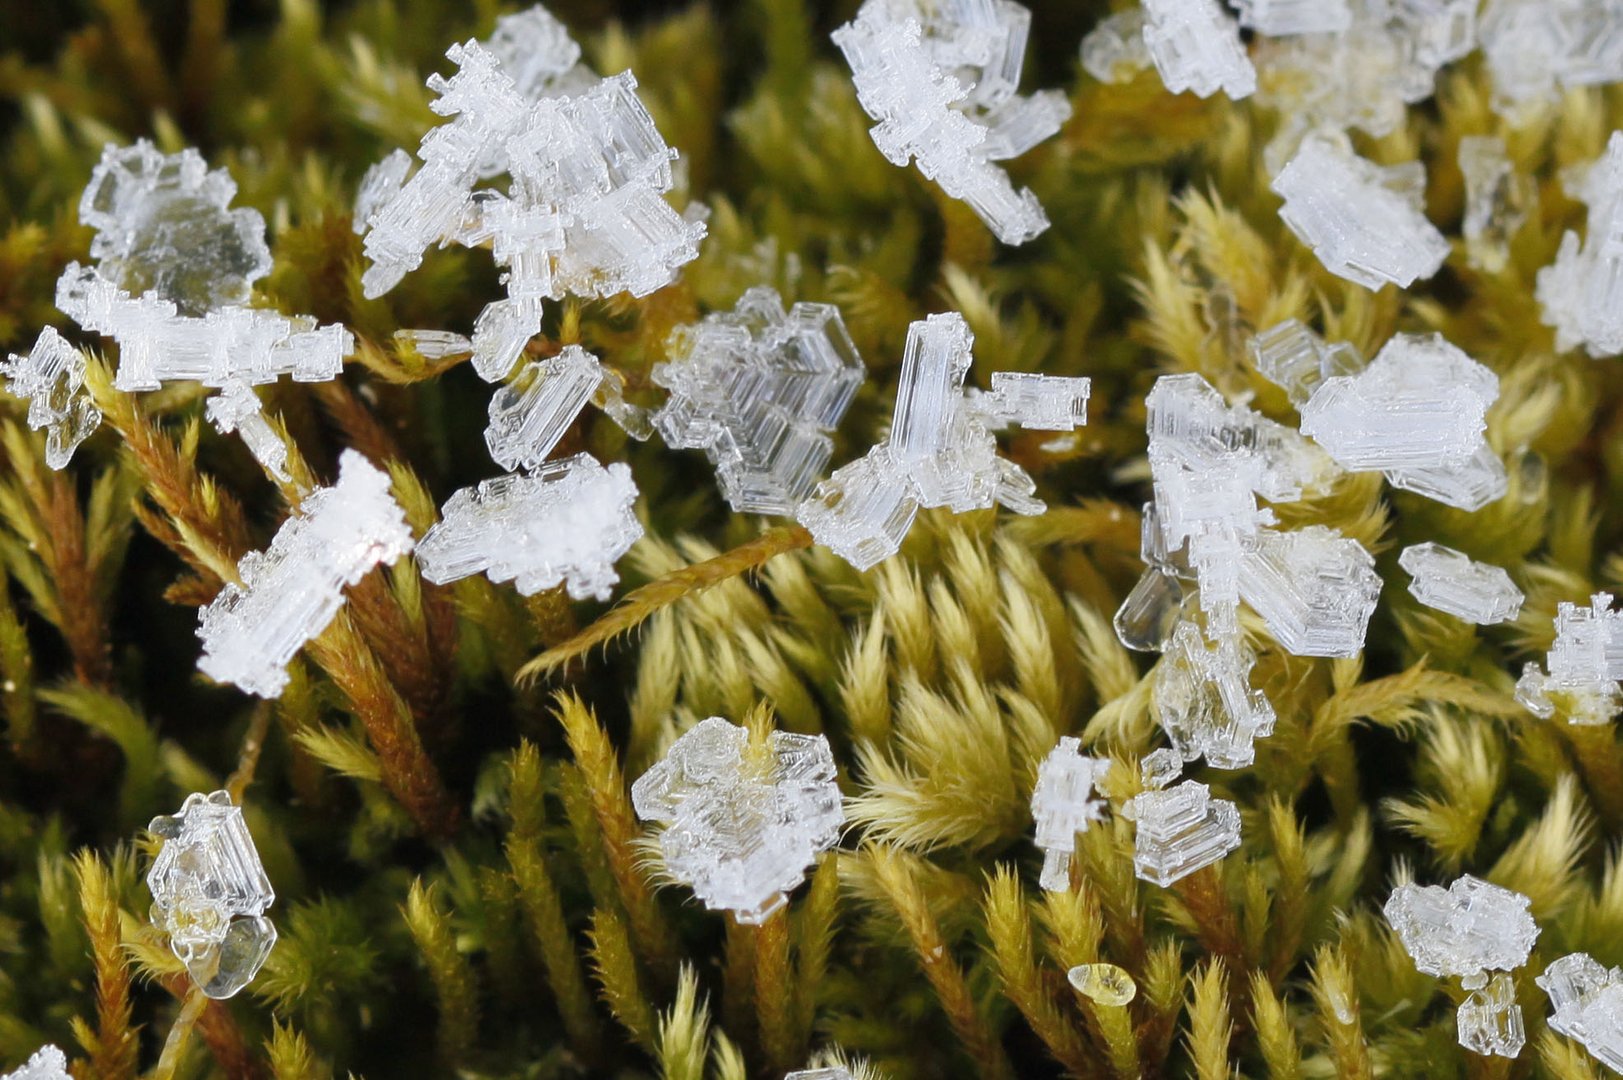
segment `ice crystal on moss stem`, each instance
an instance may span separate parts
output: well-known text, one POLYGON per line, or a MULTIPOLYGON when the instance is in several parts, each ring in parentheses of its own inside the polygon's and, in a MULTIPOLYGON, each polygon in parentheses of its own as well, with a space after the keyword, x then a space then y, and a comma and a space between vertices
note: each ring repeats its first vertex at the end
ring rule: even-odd
POLYGON ((1394 890, 1384 908, 1385 916, 1420 971, 1437 976, 1461 976, 1472 980, 1479 989, 1484 984, 1483 973, 1491 970, 1510 971, 1524 964, 1540 932, 1528 910, 1530 902, 1526 896, 1465 874, 1446 888, 1405 883, 1394 890))
POLYGON ((1134 863, 1138 877, 1165 887, 1221 859, 1240 846, 1240 820, 1237 807, 1230 801, 1211 798, 1208 786, 1191 780, 1165 790, 1147 791, 1132 798, 1123 806, 1123 816, 1136 822, 1134 863))
POLYGON ((4 1075, 0 1080, 72 1080, 67 1070, 67 1059, 63 1052, 54 1045, 46 1045, 38 1050, 18 1069, 4 1075))
POLYGON ((1094 796, 1095 786, 1110 768, 1110 760, 1083 756, 1080 752, 1080 740, 1074 737, 1063 737, 1039 765, 1037 779, 1031 799, 1031 808, 1035 823, 1035 845, 1045 853, 1040 880, 1041 888, 1060 892, 1069 888, 1069 869, 1078 831, 1086 831, 1091 823, 1102 818, 1106 804, 1094 796))
POLYGON ((77 447, 97 429, 102 419, 84 386, 85 360, 78 350, 65 341, 54 328, 45 327, 28 356, 11 355, 9 361, 0 362, 0 371, 6 378, 7 392, 28 402, 27 423, 32 430, 46 430, 46 462, 52 469, 62 469, 67 465, 77 447))
POLYGON ((1613 1070, 1623 1072, 1623 969, 1615 967, 1608 969, 1585 953, 1573 953, 1552 962, 1534 982, 1548 994, 1552 1010, 1548 1025, 1554 1030, 1577 1040, 1594 1056, 1613 1070))
POLYGON ((1578 195, 1589 207, 1586 237, 1582 242, 1574 231, 1565 232, 1554 262, 1538 272, 1536 290, 1545 323, 1556 329, 1557 347, 1564 350, 1582 345, 1594 357, 1614 356, 1623 351, 1623 228, 1623 132, 1613 132, 1604 156, 1590 168, 1578 195))
POLYGON ((591 399, 605 376, 597 357, 576 345, 569 345, 554 357, 526 364, 511 383, 494 393, 488 409, 489 421, 484 438, 493 459, 504 468, 534 468, 544 461, 591 399))
POLYGON ((1559 706, 1568 723, 1583 725, 1606 724, 1623 709, 1623 697, 1618 682, 1623 679, 1623 612, 1611 610, 1612 595, 1597 592, 1586 609, 1566 601, 1559 604, 1555 621, 1556 637, 1547 657, 1548 672, 1541 671, 1536 663, 1528 662, 1516 687, 1516 699, 1540 718, 1550 718, 1559 706))
POLYGON ((1249 678, 1256 657, 1236 633, 1209 644, 1194 623, 1180 622, 1152 679, 1157 719, 1185 762, 1204 756, 1210 765, 1232 770, 1250 765, 1254 759, 1254 740, 1272 734, 1276 718, 1273 707, 1264 694, 1250 685, 1249 678))
POLYGON ((208 420, 223 434, 238 432, 251 453, 271 475, 284 482, 290 479, 286 469, 288 454, 286 446, 263 416, 261 403, 251 387, 243 382, 232 382, 208 401, 205 410, 208 420))

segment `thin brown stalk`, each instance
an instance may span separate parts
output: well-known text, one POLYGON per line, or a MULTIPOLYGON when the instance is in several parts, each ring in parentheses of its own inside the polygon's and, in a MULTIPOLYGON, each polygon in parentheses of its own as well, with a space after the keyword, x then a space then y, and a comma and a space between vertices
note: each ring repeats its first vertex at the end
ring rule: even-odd
POLYGON ((804 1056, 804 1048, 797 1046, 794 1029, 794 1000, 796 979, 791 969, 789 921, 787 911, 781 909, 755 929, 755 997, 757 1022, 763 1054, 774 1074, 791 1071, 804 1056))
MULTIPOLYGON (((231 1012, 225 1002, 208 999, 197 1020, 195 1029, 203 1040, 221 1073, 230 1080, 260 1080, 262 1072, 231 1012)), ((188 974, 178 973, 161 978, 160 983, 178 1001, 185 1002, 195 987, 188 974)))
POLYGON ((252 783, 258 762, 273 713, 274 707, 270 701, 263 701, 256 706, 239 751, 237 767, 226 781, 226 789, 236 804, 241 805, 246 788, 252 783))

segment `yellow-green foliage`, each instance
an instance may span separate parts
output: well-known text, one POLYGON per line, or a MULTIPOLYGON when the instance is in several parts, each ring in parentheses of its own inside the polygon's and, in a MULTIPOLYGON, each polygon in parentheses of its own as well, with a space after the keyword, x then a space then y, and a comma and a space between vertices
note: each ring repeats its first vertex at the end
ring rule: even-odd
MULTIPOLYGON (((1454 152, 1464 134, 1504 134, 1532 209, 1501 273, 1471 269, 1460 246, 1433 282, 1373 293, 1329 275, 1280 224, 1260 159, 1277 121, 1256 105, 1167 95, 1154 74, 1106 87, 1080 73, 1075 46, 1114 2, 1035 0, 1031 84, 1065 88, 1076 113, 1060 134, 1010 167, 1045 203, 1054 227, 1022 249, 1002 248, 961 204, 879 156, 829 33, 856 0, 744 0, 685 6, 557 0, 598 70, 633 69, 662 132, 682 153, 678 195, 710 206, 709 239, 676 283, 645 298, 549 304, 536 356, 577 341, 602 355, 646 406, 668 332, 766 281, 792 300, 837 302, 871 373, 837 438, 837 461, 857 456, 884 429, 907 322, 950 307, 977 333, 976 382, 996 367, 1093 377, 1092 419, 1072 438, 1011 434, 1002 450, 1038 478, 1045 516, 923 514, 899 558, 859 575, 798 528, 728 514, 699 455, 636 442, 589 410, 565 446, 631 464, 649 534, 622 563, 620 603, 608 608, 471 580, 437 588, 407 559, 352 588, 344 614, 294 662, 284 697, 265 706, 196 678, 195 616, 298 498, 205 424, 195 387, 133 397, 112 391, 110 344, 79 336, 105 426, 58 475, 14 400, 0 409, 0 1067, 52 1040, 71 1051, 77 1077, 649 1077, 736 1080, 843 1062, 859 1077, 1600 1076, 1584 1050, 1548 1031, 1534 973, 1568 950, 1623 964, 1623 760, 1613 730, 1537 721, 1510 698, 1515 672, 1549 647, 1556 604, 1623 586, 1623 368, 1557 350, 1532 298, 1534 275, 1583 215, 1559 177, 1596 156, 1623 113, 1617 94, 1584 88, 1513 131, 1492 113, 1479 60, 1457 64, 1396 134, 1359 145, 1375 161, 1424 160, 1432 220, 1457 237, 1464 191, 1454 152), (1279 723, 1250 770, 1199 774, 1245 818, 1241 850, 1165 891, 1133 877, 1131 825, 1114 815, 1081 838, 1070 892, 1040 892, 1028 802, 1039 759, 1065 734, 1115 762, 1105 790, 1114 810, 1138 791, 1137 762, 1158 744, 1146 658, 1120 646, 1109 620, 1139 572, 1138 534, 1147 485, 1143 397, 1157 374, 1193 371, 1287 423, 1291 406, 1245 359, 1249 333, 1291 316, 1370 352, 1396 331, 1441 331, 1501 378, 1487 437, 1511 467, 1508 498, 1468 515, 1349 476, 1310 501, 1275 508, 1284 525, 1329 524, 1369 545, 1387 582, 1364 655, 1343 661, 1293 658, 1247 624, 1279 723), (851 826, 782 912, 758 928, 733 925, 671 883, 628 787, 682 731, 711 714, 830 738, 851 826), (201 1000, 146 915, 147 821, 197 789, 239 792, 274 886, 280 942, 253 986, 228 1004, 201 1000), (1515 1065, 1473 1057, 1455 1042, 1456 988, 1417 972, 1377 912, 1392 884, 1465 872, 1526 892, 1544 933, 1517 984, 1530 1038, 1515 1065), (1395 553, 1425 539, 1504 566, 1528 594, 1518 621, 1484 630, 1418 606, 1395 553), (1068 967, 1117 964, 1138 987, 1128 1004, 1097 1003, 1070 988, 1068 967)), ((340 381, 265 388, 299 478, 329 478, 344 446, 386 465, 414 530, 426 531, 451 490, 491 472, 480 439, 488 393, 460 356, 432 362, 392 340, 397 328, 467 329, 500 288, 486 251, 437 250, 390 295, 367 301, 349 206, 363 170, 434 123, 424 82, 451 42, 484 35, 512 2, 104 0, 89 4, 0 3, 0 345, 24 350, 54 311, 55 276, 89 247, 73 208, 104 143, 149 137, 167 151, 196 144, 268 219, 275 263, 254 302, 352 326, 359 346, 340 381)))

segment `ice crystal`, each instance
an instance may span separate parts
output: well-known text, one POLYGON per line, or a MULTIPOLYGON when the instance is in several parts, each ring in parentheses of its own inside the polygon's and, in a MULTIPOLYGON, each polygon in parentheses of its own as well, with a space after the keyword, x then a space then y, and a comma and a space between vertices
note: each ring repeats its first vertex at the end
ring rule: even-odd
POLYGON ((787 893, 797 886, 818 855, 836 842, 844 816, 833 757, 826 738, 774 731, 763 746, 752 746, 748 731, 716 716, 696 724, 671 745, 664 758, 632 784, 632 800, 639 818, 665 824, 659 840, 667 873, 692 887, 696 897, 712 910, 730 910, 740 924, 760 924, 787 904, 787 893))
POLYGON ((1351 657, 1362 650, 1369 621, 1377 603, 1382 581, 1374 568, 1374 560, 1360 543, 1324 526, 1311 526, 1289 532, 1261 531, 1243 556, 1238 575, 1239 596, 1263 619, 1270 633, 1287 652, 1301 656, 1351 657))
POLYGON ((1569 724, 1596 725, 1607 723, 1623 709, 1623 700, 1618 683, 1623 679, 1623 612, 1611 610, 1612 595, 1597 592, 1586 609, 1565 601, 1559 604, 1555 622, 1556 636, 1547 658, 1548 673, 1541 671, 1536 663, 1529 662, 1516 686, 1516 699, 1541 718, 1553 716, 1559 703, 1569 724))
POLYGON ((1579 1042, 1595 1057, 1613 1070, 1623 1072, 1623 968, 1606 968, 1585 953, 1574 953, 1553 961, 1535 981, 1549 996, 1552 1012, 1548 1021, 1550 1028, 1579 1042))
POLYGON ((495 392, 490 403, 485 440, 493 459, 506 469, 533 468, 544 461, 594 395, 605 375, 597 358, 577 345, 570 345, 551 358, 526 364, 509 384, 495 392))
POLYGON ((1188 90, 1203 98, 1219 90, 1238 101, 1256 92, 1256 72, 1240 38, 1239 27, 1216 0, 1143 0, 1145 46, 1168 91, 1179 93, 1188 90))
POLYGON ((1110 84, 1128 82, 1153 64, 1143 34, 1145 20, 1142 7, 1134 6, 1105 17, 1083 39, 1079 50, 1083 69, 1100 82, 1110 84))
POLYGON ((1039 885, 1049 891, 1063 891, 1069 888, 1069 869, 1077 832, 1086 830, 1092 822, 1102 818, 1106 805, 1103 800, 1094 797, 1095 787, 1110 768, 1110 761, 1083 756, 1080 752, 1080 740, 1074 737, 1063 737, 1039 765, 1037 779, 1031 799, 1031 808, 1035 823, 1035 845, 1045 853, 1039 885))
POLYGON ((394 339, 399 346, 408 347, 424 359, 433 361, 442 360, 450 356, 473 353, 473 342, 465 336, 448 331, 413 329, 395 330, 394 339))
POLYGON ((197 317, 218 308, 247 302, 253 282, 268 273, 272 264, 265 236, 265 221, 257 210, 228 208, 238 189, 226 169, 210 170, 195 148, 164 156, 146 139, 126 148, 108 144, 87 185, 79 206, 80 221, 97 231, 89 252, 102 276, 133 297, 149 296, 174 305, 181 317, 197 317))
POLYGON ((616 462, 606 468, 585 453, 541 464, 531 472, 507 474, 455 492, 442 509, 442 520, 430 529, 418 546, 417 557, 424 578, 440 585, 482 572, 495 582, 513 580, 520 594, 529 595, 564 584, 574 599, 607 599, 618 578, 614 565, 644 532, 632 509, 638 493, 627 466, 616 462))
POLYGON ((893 459, 887 443, 873 446, 868 454, 839 468, 815 488, 811 496, 796 508, 796 519, 823 545, 863 572, 898 552, 919 511, 919 504, 910 481, 893 459))
POLYGON ((1250 686, 1249 676, 1256 657, 1237 635, 1226 636, 1210 644, 1193 623, 1181 621, 1172 634, 1162 660, 1154 670, 1152 685, 1157 718, 1182 760, 1189 761, 1204 756, 1209 765, 1232 770, 1250 765, 1254 759, 1254 739, 1271 735, 1276 719, 1273 707, 1261 691, 1250 686))
POLYGON ((211 998, 222 999, 235 995, 256 975, 278 938, 274 926, 264 915, 275 898, 242 812, 226 791, 189 795, 177 815, 154 817, 148 829, 164 841, 146 878, 153 900, 151 922, 169 935, 171 949, 186 966, 196 984, 211 998))
POLYGON ((1496 974, 1485 988, 1473 991, 1457 1010, 1458 1044, 1478 1054, 1516 1058, 1525 1044, 1525 1031, 1521 1007, 1516 1002, 1514 981, 1508 974, 1496 974))
POLYGON ((1513 166, 1504 140, 1496 136, 1465 136, 1459 141, 1458 162, 1464 179, 1466 204, 1462 230, 1466 245, 1467 261, 1474 268, 1490 273, 1501 272, 1508 263, 1510 240, 1526 220, 1530 198, 1529 185, 1513 166))
POLYGON ((1352 22, 1352 11, 1347 0, 1236 0, 1240 24, 1266 35, 1277 36, 1313 33, 1335 33, 1348 29, 1352 22))
POLYGON ((352 449, 340 454, 338 482, 305 496, 296 514, 283 523, 267 551, 245 554, 238 566, 239 582, 230 582, 201 613, 198 634, 204 646, 198 668, 217 681, 232 683, 245 691, 267 698, 279 697, 288 680, 286 665, 303 644, 323 631, 343 605, 343 588, 356 582, 379 562, 392 563, 413 546, 403 511, 389 493, 389 477, 352 449))
POLYGON ((1406 883, 1395 888, 1384 907, 1383 912, 1419 971, 1436 976, 1459 976, 1471 978, 1479 988, 1481 974, 1489 970, 1510 971, 1524 964, 1540 932, 1528 910, 1530 902, 1526 896, 1465 874, 1447 888, 1406 883))
POLYGON ((1374 290, 1389 282, 1406 288, 1417 279, 1429 278, 1439 270, 1449 251, 1448 241, 1422 214, 1423 168, 1418 162, 1383 168, 1355 155, 1342 139, 1308 138, 1274 180, 1271 188, 1285 201, 1279 215, 1293 233, 1311 248, 1330 272, 1374 290))
POLYGON ((1251 357, 1259 373, 1283 389, 1293 404, 1299 407, 1307 402, 1318 387, 1328 378, 1355 375, 1366 366, 1366 361, 1347 343, 1328 343, 1312 330, 1293 318, 1258 333, 1250 342, 1251 357))
POLYGON ((1131 975, 1125 969, 1109 963, 1090 963, 1069 968, 1066 978, 1077 991, 1097 1003, 1108 1006, 1120 1007, 1128 1005, 1136 996, 1137 986, 1131 975))
POLYGON ((48 1044, 39 1049, 19 1068, 4 1075, 0 1080, 73 1080, 67 1070, 67 1060, 65 1054, 56 1045, 48 1044))
POLYGON ((1032 373, 999 371, 992 374, 990 392, 975 398, 976 405, 985 416, 1001 425, 1013 424, 1027 430, 1072 431, 1086 423, 1088 402, 1091 391, 1091 380, 1081 377, 1061 377, 1032 373))
POLYGON ((1234 802, 1211 798, 1208 786, 1191 780, 1168 789, 1142 792, 1124 805, 1123 816, 1136 822, 1134 865, 1138 877, 1164 887, 1218 861, 1240 846, 1240 817, 1234 802))
POLYGON ((809 494, 826 468, 834 447, 828 433, 836 428, 866 372, 836 307, 799 302, 786 312, 778 294, 768 286, 749 289, 731 312, 712 314, 702 322, 676 330, 666 344, 669 361, 654 367, 651 380, 671 391, 670 399, 650 419, 670 447, 703 449, 716 468, 718 483, 732 508, 740 512, 788 515, 809 494))
POLYGON ((0 374, 5 375, 7 392, 28 402, 27 422, 30 429, 46 431, 46 462, 52 469, 62 469, 67 465, 77 447, 97 429, 102 417, 84 386, 85 360, 82 354, 62 338, 54 328, 46 327, 27 356, 12 354, 9 361, 0 362, 0 374))
POLYGON ((231 382, 208 401, 205 410, 208 419, 221 434, 239 433, 251 453, 270 474, 282 482, 291 481, 286 468, 288 454, 287 447, 263 416, 261 402, 247 382, 231 382))
POLYGON ((1623 132, 1613 132, 1604 155, 1589 171, 1578 194, 1588 206, 1587 233, 1582 243, 1574 231, 1565 232, 1553 263, 1538 272, 1535 294, 1541 306, 1543 321, 1556 329, 1556 346, 1564 351, 1582 345, 1592 357, 1607 357, 1623 352, 1623 132))
POLYGON ((1399 565, 1413 576, 1408 590, 1424 604, 1481 626, 1515 619, 1520 610, 1524 595, 1502 568, 1475 562, 1459 551, 1430 542, 1405 548, 1399 556, 1399 565))
POLYGON ((1493 81, 1493 107, 1518 126, 1559 100, 1561 91, 1574 87, 1615 82, 1623 78, 1623 11, 1614 3, 1585 0, 1490 0, 1482 15, 1480 37, 1488 71, 1493 81))
POLYGON ((1058 91, 1022 98, 1015 94, 1030 13, 1018 4, 962 1, 927 4, 906 0, 866 0, 854 20, 836 29, 832 38, 847 59, 861 106, 877 122, 870 134, 885 158, 903 168, 911 161, 950 196, 966 202, 1005 244, 1022 244, 1044 231, 1050 223, 1030 189, 1015 190, 1006 173, 991 162, 1018 155, 1055 132, 1069 115, 1069 105, 1058 91))

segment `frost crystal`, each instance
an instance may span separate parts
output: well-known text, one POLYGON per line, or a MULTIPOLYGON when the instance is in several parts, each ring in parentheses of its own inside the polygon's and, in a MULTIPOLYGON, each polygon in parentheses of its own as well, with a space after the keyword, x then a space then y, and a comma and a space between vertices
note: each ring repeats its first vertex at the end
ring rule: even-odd
POLYGON ((85 360, 79 351, 66 342, 54 328, 45 327, 28 356, 11 355, 9 361, 0 362, 0 373, 5 375, 7 392, 28 402, 27 423, 32 430, 46 430, 46 462, 53 469, 64 469, 78 446, 98 428, 102 417, 84 387, 85 360))
POLYGON ((834 761, 826 738, 773 731, 765 746, 751 746, 747 730, 711 716, 679 737, 663 758, 634 783, 631 797, 639 818, 665 824, 659 840, 667 872, 692 887, 697 898, 713 910, 730 910, 740 924, 759 925, 787 904, 787 892, 797 887, 819 853, 836 843, 844 817, 834 761))
POLYGON ((1079 51, 1083 69, 1100 82, 1109 84, 1126 83, 1151 66, 1152 62, 1143 34, 1145 20, 1142 8, 1136 6, 1106 16, 1084 37, 1079 51))
POLYGON ((262 215, 250 208, 228 209, 238 188, 225 169, 210 170, 195 148, 164 156, 146 139, 130 147, 107 146, 85 189, 79 208, 81 222, 97 231, 90 253, 103 277, 134 297, 148 296, 171 303, 182 317, 199 316, 220 307, 246 303, 254 282, 272 268, 262 215))
POLYGON ((892 458, 888 445, 882 443, 871 448, 868 454, 834 471, 796 510, 796 518, 820 543, 863 572, 898 552, 918 513, 919 505, 911 483, 892 458))
POLYGON ((1496 136, 1466 136, 1460 140, 1458 160, 1465 184, 1466 209, 1462 226, 1468 262, 1472 267, 1490 273, 1502 271, 1508 263, 1510 241, 1527 218, 1530 188, 1525 178, 1518 174, 1509 158, 1505 140, 1496 136))
POLYGON ((1536 715, 1549 719, 1560 705, 1568 723, 1584 725, 1606 724, 1623 709, 1623 700, 1618 683, 1623 679, 1623 613, 1611 610, 1612 595, 1597 592, 1586 609, 1564 601, 1559 605, 1555 621, 1556 637, 1547 659, 1548 675, 1529 661, 1516 687, 1516 699, 1536 715))
POLYGON ((1254 761, 1254 739, 1272 734, 1276 717, 1272 706, 1261 691, 1250 687, 1249 674, 1256 658, 1237 635, 1226 636, 1209 645, 1193 623, 1179 622, 1156 669, 1152 682, 1157 718, 1183 761, 1191 761, 1202 756, 1214 767, 1232 769, 1248 766, 1254 761))
POLYGON ((1548 1021, 1551 1028, 1580 1042, 1592 1055, 1612 1069, 1623 1072, 1623 969, 1604 967, 1585 953, 1574 953, 1553 961, 1535 981, 1548 995, 1553 1011, 1548 1021))
POLYGON ((1059 377, 1033 373, 998 371, 991 375, 991 392, 976 398, 977 407, 989 418, 1001 425, 1013 424, 1027 430, 1071 431, 1086 424, 1088 402, 1091 390, 1091 379, 1078 377, 1059 377))
POLYGON ((632 509, 638 493, 627 466, 616 462, 606 468, 585 453, 539 465, 533 472, 507 474, 455 492, 442 509, 442 520, 430 529, 418 546, 417 557, 424 578, 440 585, 482 572, 495 582, 513 580, 520 594, 529 595, 564 584, 573 598, 606 600, 618 579, 615 564, 644 532, 632 509))
POLYGON ((1586 237, 1581 243, 1576 232, 1565 232, 1553 264, 1538 271, 1535 293, 1541 306, 1543 322, 1555 328, 1557 348, 1567 350, 1582 344, 1592 357, 1607 357, 1623 352, 1623 132, 1613 132, 1604 156, 1590 170, 1578 194, 1589 206, 1586 237))
POLYGON ((1279 36, 1312 33, 1335 33, 1348 29, 1352 23, 1352 11, 1347 0, 1237 0, 1240 24, 1266 35, 1279 36))
POLYGON ((432 330, 405 329, 394 332, 394 339, 398 346, 410 348, 424 359, 434 361, 441 360, 453 355, 468 354, 474 350, 470 338, 452 332, 432 330))
POLYGON ((1166 790, 1144 792, 1125 803, 1122 816, 1137 822, 1134 861, 1137 876, 1163 887, 1218 861, 1240 846, 1240 817, 1234 802, 1211 798, 1208 786, 1190 780, 1166 790))
POLYGON ((652 424, 671 447, 703 449, 716 468, 718 482, 732 509, 746 513, 792 514, 826 469, 833 447, 827 433, 836 428, 866 372, 836 307, 800 302, 786 312, 776 291, 764 286, 746 291, 732 312, 712 314, 701 323, 677 329, 666 343, 670 360, 653 368, 652 381, 672 391, 667 403, 652 417, 652 424))
POLYGON ((1514 619, 1520 611, 1523 595, 1503 568, 1475 562, 1459 551, 1430 542, 1405 548, 1399 556, 1399 565, 1413 576, 1408 590, 1424 604, 1478 625, 1488 625, 1514 619))
POLYGON ((1429 278, 1439 270, 1449 251, 1447 240, 1422 214, 1423 168, 1417 161, 1384 169, 1356 155, 1340 140, 1308 138, 1273 182, 1272 189, 1285 201, 1279 216, 1332 273, 1375 290, 1390 282, 1406 288, 1417 279, 1429 278))
POLYGON ((1020 4, 968 0, 925 3, 914 0, 866 0, 854 20, 831 35, 848 62, 861 106, 877 122, 870 135, 887 160, 904 168, 913 159, 924 176, 937 182, 948 195, 966 202, 1005 244, 1022 244, 1044 231, 1050 223, 1030 189, 1015 190, 1006 173, 991 162, 1017 156, 1057 131, 1071 111, 1063 95, 1053 90, 1025 98, 1015 95, 1030 15, 1020 4))
POLYGON ((1087 830, 1091 822, 1102 819, 1106 804, 1093 796, 1095 787, 1110 768, 1109 760, 1082 756, 1078 738, 1064 736, 1040 764, 1031 803, 1035 826, 1035 845, 1045 853, 1039 884, 1046 890, 1063 891, 1069 888, 1069 869, 1077 832, 1087 830))
POLYGON ((1495 109, 1518 126, 1537 115, 1542 109, 1559 101, 1561 90, 1579 86, 1603 84, 1623 80, 1623 11, 1614 3, 1589 0, 1490 0, 1483 14, 1480 34, 1488 71, 1492 77, 1495 109))
POLYGON ((506 469, 533 468, 543 462, 596 392, 605 375, 596 357, 577 345, 569 345, 554 357, 526 364, 513 381, 495 393, 488 408, 489 423, 485 431, 485 440, 493 459, 506 469))
POLYGON ((1319 335, 1292 318, 1259 333, 1250 342, 1252 359, 1259 373, 1283 389, 1293 404, 1299 407, 1307 402, 1321 383, 1337 375, 1354 375, 1367 365, 1351 346, 1344 343, 1327 344, 1319 335))
POLYGON ((4 1075, 0 1080, 73 1080, 67 1070, 67 1058, 57 1046, 48 1044, 37 1051, 18 1069, 4 1075))
POLYGON ((296 514, 283 523, 267 551, 245 554, 238 566, 239 583, 229 583, 201 613, 198 634, 204 646, 198 668, 212 678, 268 699, 279 696, 287 681, 286 665, 303 644, 323 631, 342 607, 344 586, 353 584, 380 562, 392 563, 413 546, 403 511, 389 493, 389 477, 352 449, 340 455, 338 482, 305 496, 296 514))
POLYGON ((1142 0, 1145 17, 1144 41, 1152 60, 1169 92, 1178 93, 1188 90, 1203 98, 1221 89, 1230 99, 1241 100, 1256 91, 1256 71, 1241 41, 1238 27, 1215 0, 1142 0))
POLYGON ((1269 631, 1285 650, 1299 656, 1351 657, 1363 648, 1368 623, 1377 603, 1382 581, 1374 568, 1374 560, 1360 543, 1324 526, 1311 526, 1290 532, 1261 531, 1253 548, 1245 552, 1237 577, 1240 596, 1263 619, 1269 631))
POLYGON ((189 795, 177 815, 155 817, 147 828, 164 841, 145 880, 153 897, 151 922, 169 935, 171 948, 206 995, 218 999, 231 998, 256 975, 278 938, 274 927, 264 914, 275 899, 240 807, 234 805, 228 791, 189 795))
POLYGON ((1496 974, 1484 989, 1474 991, 1459 1007, 1457 1015, 1458 1042, 1464 1047, 1482 1055, 1494 1055, 1510 1058, 1517 1057, 1525 1042, 1525 1031, 1521 1007, 1516 1002, 1514 981, 1508 974, 1496 974))
POLYGON ((1465 874, 1447 888, 1406 883, 1395 888, 1384 908, 1385 916, 1420 971, 1436 976, 1462 976, 1477 982, 1482 973, 1489 970, 1510 971, 1524 964, 1540 931, 1528 911, 1530 900, 1525 896, 1465 874))
POLYGON ((232 382, 208 401, 205 410, 208 419, 222 435, 237 431, 254 457, 275 478, 285 483, 291 481, 286 469, 287 447, 263 416, 261 403, 251 387, 245 382, 232 382))

